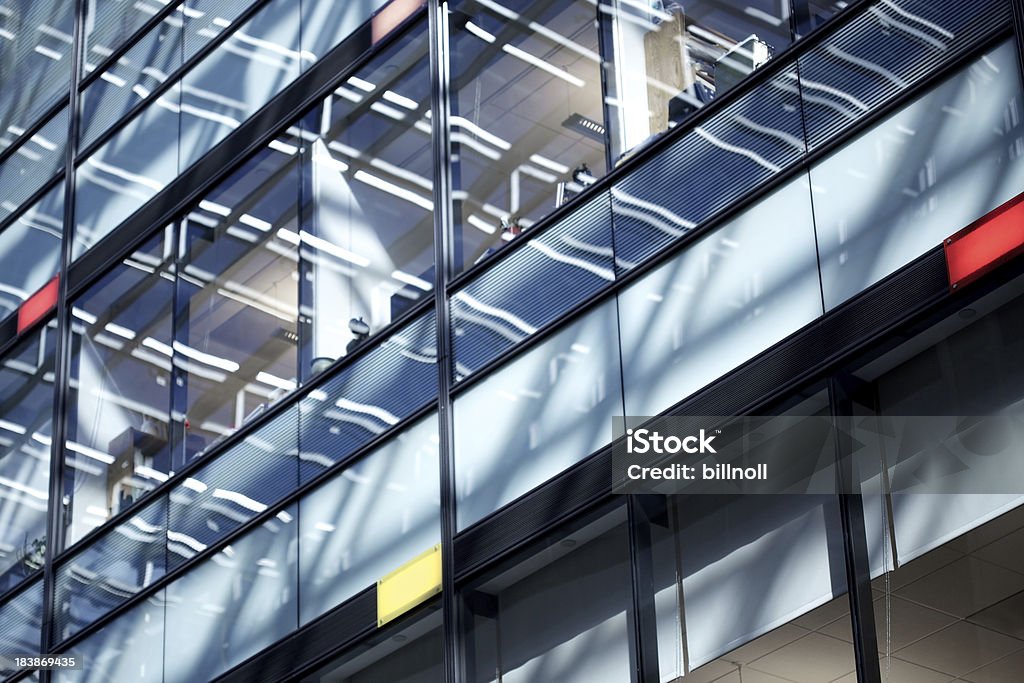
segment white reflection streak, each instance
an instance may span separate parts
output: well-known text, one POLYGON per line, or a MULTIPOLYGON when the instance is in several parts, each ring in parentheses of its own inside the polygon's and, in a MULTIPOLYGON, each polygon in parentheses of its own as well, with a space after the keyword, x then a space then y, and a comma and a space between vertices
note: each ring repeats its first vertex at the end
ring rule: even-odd
POLYGON ((828 45, 824 50, 837 58, 878 74, 891 82, 898 87, 902 89, 907 87, 907 82, 891 71, 870 60, 857 57, 849 53, 842 50, 835 45, 828 45))
POLYGON ((921 30, 913 27, 892 17, 887 15, 881 10, 879 6, 873 6, 867 9, 867 13, 874 15, 882 25, 905 33, 921 40, 940 50, 946 51, 948 47, 946 44, 921 30))
MULTIPOLYGON (((582 46, 559 33, 547 27, 536 22, 532 22, 527 26, 534 32, 546 38, 595 63, 600 63, 600 56, 595 52, 582 46)), ((655 11, 649 6, 643 11, 650 12, 655 11)))
POLYGON ((494 225, 486 222, 474 214, 470 214, 467 219, 468 223, 487 234, 491 235, 495 233, 498 228, 494 225))
POLYGON ((759 124, 741 115, 736 115, 735 120, 740 124, 749 129, 767 136, 776 138, 790 146, 798 150, 803 151, 804 147, 804 143, 802 139, 771 127, 759 124))
POLYGON ((178 341, 174 341, 172 346, 175 351, 187 357, 202 363, 230 372, 236 372, 240 367, 238 363, 215 355, 200 351, 178 341))
MULTIPOLYGON (((331 255, 360 267, 365 267, 369 265, 370 261, 364 257, 347 250, 329 241, 311 234, 304 230, 299 233, 299 240, 315 249, 326 252, 331 255)), ((282 236, 282 230, 278 230, 278 236, 282 236)), ((291 238, 282 237, 282 239, 291 240, 291 238)))
POLYGON ((298 385, 293 381, 284 379, 265 372, 261 371, 256 375, 256 380, 264 383, 270 386, 290 391, 295 389, 298 385))
POLYGON ((334 420, 359 426, 373 434, 383 434, 384 428, 368 417, 360 417, 356 415, 349 415, 333 410, 324 411, 324 417, 334 420))
POLYGON ((491 133, 461 116, 455 116, 451 117, 452 125, 458 126, 471 133, 481 138, 494 146, 506 151, 511 148, 511 143, 498 136, 491 133))
POLYGON ((43 501, 47 500, 48 496, 46 492, 36 489, 5 477, 0 476, 0 484, 43 501))
POLYGON ((467 31, 488 43, 494 43, 496 39, 494 35, 481 28, 470 21, 468 21, 465 26, 467 31))
MULTIPOLYGON (((655 226, 672 236, 678 236, 695 227, 696 223, 685 219, 665 207, 633 196, 618 188, 612 188, 612 196, 621 203, 635 206, 639 209, 652 212, 679 226, 678 229, 665 224, 659 224, 655 226)), ((624 212, 620 207, 619 211, 628 215, 644 219, 649 221, 650 217, 638 212, 624 212)))
POLYGON ((1 419, 0 420, 0 428, 13 432, 20 435, 24 435, 27 431, 25 427, 21 425, 1 419))
POLYGON ((263 512, 268 506, 247 496, 238 492, 217 488, 212 494, 213 497, 233 502, 240 506, 258 513, 263 512))
POLYGON ((600 256, 610 257, 614 256, 612 247, 601 247, 584 242, 570 235, 561 237, 561 241, 565 244, 573 248, 600 256))
POLYGON ((453 132, 451 136, 452 142, 466 145, 486 157, 495 161, 500 159, 502 155, 495 150, 482 143, 476 139, 469 136, 462 132, 453 132))
POLYGON ((66 444, 67 449, 107 465, 115 463, 115 458, 109 454, 94 448, 89 447, 73 441, 67 441, 66 444))
POLYGON ((164 188, 164 184, 146 176, 129 172, 115 166, 99 161, 91 156, 86 163, 100 171, 120 178, 127 181, 147 187, 154 190, 159 191, 164 188))
POLYGON ((592 273, 603 279, 610 281, 614 281, 614 274, 611 269, 599 266, 579 257, 575 257, 564 254, 554 249, 554 248, 535 239, 528 242, 527 246, 541 252, 553 260, 577 267, 592 273))
POLYGON ((774 173, 778 173, 781 168, 750 149, 727 143, 721 140, 702 127, 698 127, 694 129, 697 134, 715 146, 725 151, 735 153, 750 159, 759 165, 774 173))
POLYGON ((409 182, 419 186, 428 191, 432 191, 432 183, 424 177, 380 159, 373 158, 370 162, 370 166, 383 170, 396 177, 401 178, 409 182))
MULTIPOLYGON (((518 334, 502 326, 493 320, 482 315, 464 312, 458 315, 459 321, 467 323, 476 324, 491 330, 514 343, 521 341, 527 337, 527 334, 518 334)), ((468 371, 464 373, 468 375, 468 371)))
POLYGON ((413 111, 418 110, 418 103, 410 98, 401 95, 390 90, 386 90, 382 95, 383 99, 413 111))
POLYGON ((517 58, 567 82, 577 87, 581 88, 585 86, 585 82, 572 74, 549 63, 517 47, 506 44, 502 46, 503 51, 517 58))
POLYGON ((388 182, 364 171, 360 170, 355 173, 354 178, 362 182, 419 206, 429 211, 433 211, 433 205, 431 201, 415 193, 388 182))
POLYGON ((528 335, 536 334, 537 328, 506 310, 486 304, 473 297, 467 292, 463 291, 456 295, 454 299, 482 313, 505 321, 528 335))
POLYGON ((168 530, 167 535, 168 540, 175 542, 181 543, 197 551, 201 551, 206 550, 207 546, 188 534, 168 530))
POLYGON ((923 25, 948 38, 952 39, 955 37, 953 33, 942 27, 918 15, 909 12, 901 8, 890 0, 880 0, 879 4, 889 7, 898 14, 923 25))
POLYGON ((358 403, 341 397, 335 404, 339 408, 350 411, 369 415, 375 417, 381 421, 391 425, 397 424, 399 417, 380 407, 368 404, 358 403))
MULTIPOLYGON (((826 84, 801 78, 800 85, 804 90, 808 89, 820 91, 830 95, 833 95, 848 102, 861 111, 866 112, 870 109, 867 104, 850 94, 826 84)), ((820 101, 808 97, 805 92, 805 99, 813 101, 820 101)), ((796 74, 787 74, 791 78, 796 78, 796 74)))

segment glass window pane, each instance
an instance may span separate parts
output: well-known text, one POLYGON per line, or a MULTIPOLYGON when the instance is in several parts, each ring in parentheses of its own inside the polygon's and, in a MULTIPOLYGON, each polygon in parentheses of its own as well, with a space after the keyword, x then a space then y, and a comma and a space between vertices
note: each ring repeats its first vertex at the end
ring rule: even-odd
POLYGON ((159 683, 163 681, 165 592, 161 590, 74 646, 66 653, 78 656, 83 664, 79 670, 54 670, 53 680, 63 682, 99 683, 109 681, 129 683, 159 683))
MULTIPOLYGON (((128 0, 91 0, 86 4, 88 20, 84 24, 85 54, 83 64, 83 73, 87 74, 93 72, 97 65, 134 34, 161 9, 162 4, 153 4, 128 0)), ((180 24, 181 15, 173 12, 170 16, 172 21, 180 24)), ((171 3, 180 5, 182 0, 171 0, 171 3)))
MULTIPOLYGON (((387 7, 386 13, 397 17, 401 17, 413 11, 423 4, 422 0, 352 0, 342 3, 331 0, 304 0, 301 4, 303 33, 301 37, 303 54, 306 59, 303 63, 307 69, 311 61, 323 58, 330 49, 346 38, 383 7, 387 7)), ((378 37, 375 32, 374 39, 378 37)))
POLYGON ((576 212, 530 241, 526 246, 484 272, 452 296, 451 309, 456 380, 463 379, 588 299, 615 280, 609 193, 605 192, 594 197, 576 212))
POLYGON ((298 482, 298 407, 292 406, 201 468, 193 472, 171 492, 168 526, 168 563, 171 569, 181 565, 297 488, 298 482))
POLYGON ((306 623, 362 590, 440 542, 440 495, 437 415, 432 413, 348 467, 300 501, 300 538, 301 622, 306 623))
POLYGON ((466 668, 469 682, 500 681, 504 683, 526 683, 530 681, 558 681, 562 683, 591 683, 595 681, 630 681, 630 659, 627 617, 630 601, 630 572, 625 510, 623 505, 616 511, 580 527, 569 530, 544 548, 519 555, 515 564, 509 563, 460 591, 460 600, 467 614, 466 668))
POLYGON ((66 544, 73 544, 107 519, 135 503, 145 493, 160 484, 175 467, 171 460, 170 406, 171 360, 158 349, 170 348, 173 295, 171 240, 159 235, 124 260, 72 304, 72 335, 69 404, 65 458, 65 477, 71 493, 66 530, 66 544))
POLYGON ((53 410, 53 388, 56 335, 55 328, 48 325, 23 339, 0 364, 0 521, 0 591, 10 590, 42 565, 47 544, 47 503, 49 496, 49 475, 51 426, 53 410))
POLYGON ((467 267, 553 210, 564 198, 579 191, 607 170, 597 7, 582 0, 541 1, 517 3, 515 12, 495 3, 467 0, 454 3, 451 23, 452 119, 453 188, 455 193, 455 263, 458 270, 467 267))
MULTIPOLYGON (((0 167, 0 222, 17 211, 24 202, 64 168, 68 127, 68 115, 66 107, 50 119, 36 134, 21 142, 16 152, 7 158, 0 167)), ((0 152, 4 151, 14 140, 11 134, 0 131, 0 152)), ((58 212, 57 219, 62 218, 58 212)))
POLYGON ((800 160, 806 152, 796 68, 790 67, 733 102, 697 127, 686 131, 678 141, 616 184, 612 191, 617 265, 622 270, 630 269, 732 205, 763 183, 800 160))
POLYGON ((299 3, 288 0, 271 0, 200 63, 186 74, 182 82, 180 145, 181 169, 185 169, 230 133, 299 75, 301 58, 299 47, 299 3))
MULTIPOLYGON (((867 529, 877 537, 880 529, 887 534, 890 515, 899 564, 905 563, 1024 502, 1020 453, 1024 451, 1024 347, 1020 341, 1024 316, 1024 283, 1014 281, 915 337, 857 371, 856 375, 868 384, 859 400, 866 415, 880 415, 877 425, 886 436, 868 455, 876 465, 871 475, 874 494, 879 490, 876 481, 879 463, 888 469, 885 480, 892 493, 886 510, 876 496, 874 510, 867 509, 867 529)), ((877 574, 890 565, 891 549, 884 546, 884 554, 877 552, 873 565, 877 574)))
POLYGON ((600 6, 606 50, 610 53, 604 57, 615 64, 608 70, 609 108, 613 145, 618 156, 682 121, 686 116, 729 89, 787 47, 791 41, 789 4, 765 0, 712 0, 701 2, 657 2, 640 4, 626 0, 608 0, 600 6))
POLYGON ((182 460, 189 461, 221 437, 232 432, 297 385, 298 267, 296 220, 300 172, 293 156, 266 148, 201 201, 186 217, 179 249, 173 360, 175 368, 173 419, 183 435, 176 447, 182 460))
POLYGON ((308 145, 304 170, 304 214, 300 252, 303 270, 303 314, 311 319, 308 333, 311 359, 337 359, 432 294, 434 279, 432 189, 433 175, 429 125, 430 85, 428 44, 425 21, 400 38, 339 87, 302 119, 303 138, 308 145))
POLYGON ((64 183, 60 182, 0 233, 0 319, 16 311, 21 303, 49 282, 57 273, 59 268, 64 206, 64 183))
POLYGON ((964 11, 964 5, 957 0, 885 0, 874 3, 822 43, 799 58, 800 94, 805 110, 808 148, 816 148, 964 51, 974 46, 994 29, 1010 23, 1010 5, 1003 0, 973 0, 970 11, 964 11))
MULTIPOLYGON (((0 607, 0 641, 4 648, 3 655, 22 654, 38 654, 41 650, 43 603, 43 583, 41 578, 20 592, 0 607)), ((0 675, 11 676, 20 669, 12 666, 14 662, 0 656, 0 675)))
MULTIPOLYGON (((1021 622, 1024 610, 1024 507, 1018 507, 983 524, 984 517, 972 518, 975 528, 909 562, 901 558, 899 567, 874 580, 875 597, 874 608, 883 682, 922 680, 926 675, 936 679, 983 681, 1006 683, 1017 680, 1024 669, 1021 622)), ((932 495, 944 502, 953 496, 932 495)))
POLYGON ((296 506, 291 506, 190 571, 167 588, 166 632, 165 651, 174 655, 165 659, 164 679, 178 681, 209 680, 283 637, 297 628, 297 535, 296 506))
POLYGON ((57 641, 62 641, 78 632, 162 576, 166 570, 166 543, 167 497, 163 496, 134 509, 132 516, 117 526, 110 528, 101 536, 56 568, 55 607, 54 633, 57 641))
POLYGON ((40 115, 63 98, 67 99, 71 73, 71 58, 75 3, 64 0, 14 0, 6 2, 0 16, 0 61, 3 67, 0 71, 0 130, 4 136, 11 133, 18 135, 34 123, 40 115))
POLYGON ((1017 194, 1024 188, 1024 166, 1019 148, 1024 129, 1019 113, 1023 106, 1015 43, 1009 40, 920 99, 907 106, 811 170, 826 309, 834 307, 929 250, 941 244, 944 239, 1017 194))
POLYGON ((437 397, 437 377, 436 324, 432 310, 400 329, 341 370, 301 401, 301 480, 306 482, 384 433, 437 397))
POLYGON ((122 128, 109 140, 78 166, 76 177, 76 219, 73 258, 77 258, 118 226, 175 178, 178 172, 178 131, 180 111, 180 87, 175 85, 122 128))
POLYGON ((182 64, 182 15, 173 13, 152 29, 87 87, 82 96, 80 106, 80 149, 84 149, 109 127, 120 123, 128 112, 140 102, 149 98, 150 93, 168 79, 182 64))
POLYGON ((822 311, 810 195, 805 177, 800 177, 715 231, 688 246, 682 253, 622 292, 619 296, 627 415, 657 415, 821 315, 822 311))
POLYGON ((615 301, 611 299, 489 376, 456 398, 454 406, 454 440, 458 503, 458 528, 464 528, 537 486, 608 443, 612 415, 622 415, 617 315, 615 301))

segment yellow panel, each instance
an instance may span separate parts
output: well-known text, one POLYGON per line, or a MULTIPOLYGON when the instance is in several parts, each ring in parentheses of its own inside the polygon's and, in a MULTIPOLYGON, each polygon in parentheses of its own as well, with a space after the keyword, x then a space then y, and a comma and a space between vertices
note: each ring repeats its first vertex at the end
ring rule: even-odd
POLYGON ((441 591, 441 559, 440 544, 432 548, 377 581, 377 602, 378 628, 441 591))

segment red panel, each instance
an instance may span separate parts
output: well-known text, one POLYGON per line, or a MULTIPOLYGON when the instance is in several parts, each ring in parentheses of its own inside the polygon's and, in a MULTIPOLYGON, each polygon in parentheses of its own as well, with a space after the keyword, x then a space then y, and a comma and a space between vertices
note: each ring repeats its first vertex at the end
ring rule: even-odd
POLYGON ((50 282, 27 299, 20 307, 18 311, 18 321, 17 330, 19 335, 51 311, 56 305, 58 297, 58 285, 59 277, 54 277, 50 282))
POLYGON ((993 211, 945 241, 945 252, 951 289, 957 289, 1024 251, 1024 193, 993 211))

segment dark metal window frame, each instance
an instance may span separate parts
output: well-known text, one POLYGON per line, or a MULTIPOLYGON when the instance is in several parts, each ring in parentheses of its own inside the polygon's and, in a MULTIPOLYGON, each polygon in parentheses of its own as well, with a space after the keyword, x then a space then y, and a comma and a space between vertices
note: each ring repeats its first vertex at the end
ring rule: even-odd
MULTIPOLYGON (((295 107, 283 103, 301 101, 301 110, 314 103, 335 84, 357 70, 381 48, 423 18, 419 11, 406 25, 374 47, 362 34, 345 40, 192 167, 187 176, 178 178, 75 264, 70 262, 70 240, 64 239, 59 315, 64 320, 58 329, 68 336, 68 303, 164 225, 172 221, 276 135, 294 116, 295 107)), ((606 465, 604 452, 595 454, 478 523, 456 534, 449 522, 444 534, 445 558, 446 677, 450 682, 463 679, 456 669, 457 643, 450 642, 456 632, 450 603, 457 607, 454 588, 472 575, 529 543, 531 538, 555 527, 559 522, 595 505, 605 494, 591 495, 585 491, 575 501, 564 501, 563 510, 546 524, 536 523, 536 511, 530 512, 539 497, 564 488, 567 483, 589 477, 592 492, 597 483, 593 473, 606 465), (463 564, 460 558, 470 560, 478 538, 498 534, 506 544, 496 552, 489 552, 483 564, 463 564), (508 544, 508 524, 519 526, 518 540, 508 544), (534 522, 524 526, 516 520, 532 514, 534 522)), ((810 152, 800 163, 776 176, 678 242, 595 295, 586 305, 556 320, 508 354, 441 394, 437 408, 449 412, 452 398, 518 354, 523 353, 569 321, 584 314, 608 296, 679 253, 691 242, 743 210, 812 164, 955 70, 971 57, 1010 35, 1017 35, 1020 54, 1024 54, 1024 0, 1009 0, 1013 9, 1013 32, 1008 27, 991 33, 970 50, 881 106, 821 148, 810 152)), ((902 286, 920 286, 921 297, 914 303, 899 309, 895 322, 889 321, 837 355, 833 354, 789 383, 791 387, 818 377, 872 344, 878 344, 898 326, 909 324, 948 306, 946 291, 938 292, 937 267, 944 264, 940 252, 933 251, 800 331, 684 401, 685 406, 699 400, 714 400, 715 392, 773 358, 783 357, 799 338, 820 333, 821 326, 844 316, 878 318, 890 314, 868 309, 905 296, 902 286)), ((687 131, 769 79, 803 53, 830 37, 833 32, 858 17, 871 0, 858 0, 852 6, 794 44, 736 88, 693 114, 688 120, 599 180, 584 196, 547 216, 528 233, 537 237, 596 193, 607 189, 649 159, 668 148, 687 131)), ((475 274, 500 261, 530 240, 516 240, 495 257, 452 277, 448 242, 435 239, 438 258, 435 305, 438 312, 439 370, 450 360, 450 329, 447 323, 447 293, 472 280, 475 274)), ((263 418, 247 425, 222 445, 226 449, 279 412, 288 408, 333 373, 329 373, 296 391, 263 418)), ((442 497, 452 495, 450 463, 451 453, 450 432, 442 440, 442 497)), ((73 211, 73 179, 75 138, 69 138, 65 176, 71 179, 66 188, 65 212, 73 211)), ((130 608, 127 602, 64 643, 79 642, 130 608)), ((431 49, 439 98, 445 96, 446 79, 441 77, 443 46, 439 44, 431 49)), ((435 125, 435 157, 442 158, 451 147, 447 127, 435 125)), ((110 60, 127 51, 148 30, 164 17, 160 15, 124 43, 110 60)), ((72 107, 77 107, 77 93, 94 81, 107 64, 102 64, 73 88, 72 107)), ((437 27, 446 4, 439 0, 429 0, 429 21, 437 27)), ((439 206, 451 206, 450 187, 435 183, 435 198, 439 206)), ((49 561, 43 572, 49 587, 45 609, 51 613, 54 562, 49 561)), ((82 11, 77 12, 75 59, 81 55, 81 29, 82 11)), ((434 219, 442 237, 450 231, 451 215, 434 219)), ((55 431, 63 424, 64 404, 55 398, 55 431)), ((37 130, 65 104, 57 103, 26 135, 37 130)), ((21 336, 5 336, 0 355, 9 351, 21 336)), ((401 424, 407 424, 434 409, 429 404, 401 424)), ((334 364, 335 370, 362 356, 360 352, 334 364)), ((990 276, 990 284, 999 281, 1011 265, 990 276)), ((66 360, 55 384, 63 386, 67 367, 66 360)), ((431 306, 426 301, 408 313, 420 314, 431 306)), ((5 597, 17 594, 31 583, 26 581, 13 589, 5 597)), ((11 318, 0 322, 0 333, 10 330, 11 318)), ((375 442, 354 453, 346 463, 366 452, 375 442)), ((450 430, 450 415, 442 418, 441 428, 450 430)), ((78 117, 73 109, 71 127, 77 128, 78 117)), ((54 450, 59 454, 59 440, 54 433, 54 450)), ((194 565, 190 563, 174 571, 182 573, 194 565)), ((70 230, 74 220, 65 220, 65 231, 70 230)), ((60 455, 51 455, 51 464, 59 461, 60 455)), ((637 680, 645 680, 650 677, 638 672, 637 680)), ((57 359, 68 352, 67 342, 57 359)), ((47 182, 48 190, 54 186, 56 179, 47 182)), ((49 641, 42 650, 53 651, 49 641)), ((53 552, 52 543, 48 543, 48 554, 53 552)), ((49 673, 43 672, 43 680, 49 680, 49 673)), ((173 12, 174 5, 164 11, 173 12)))

